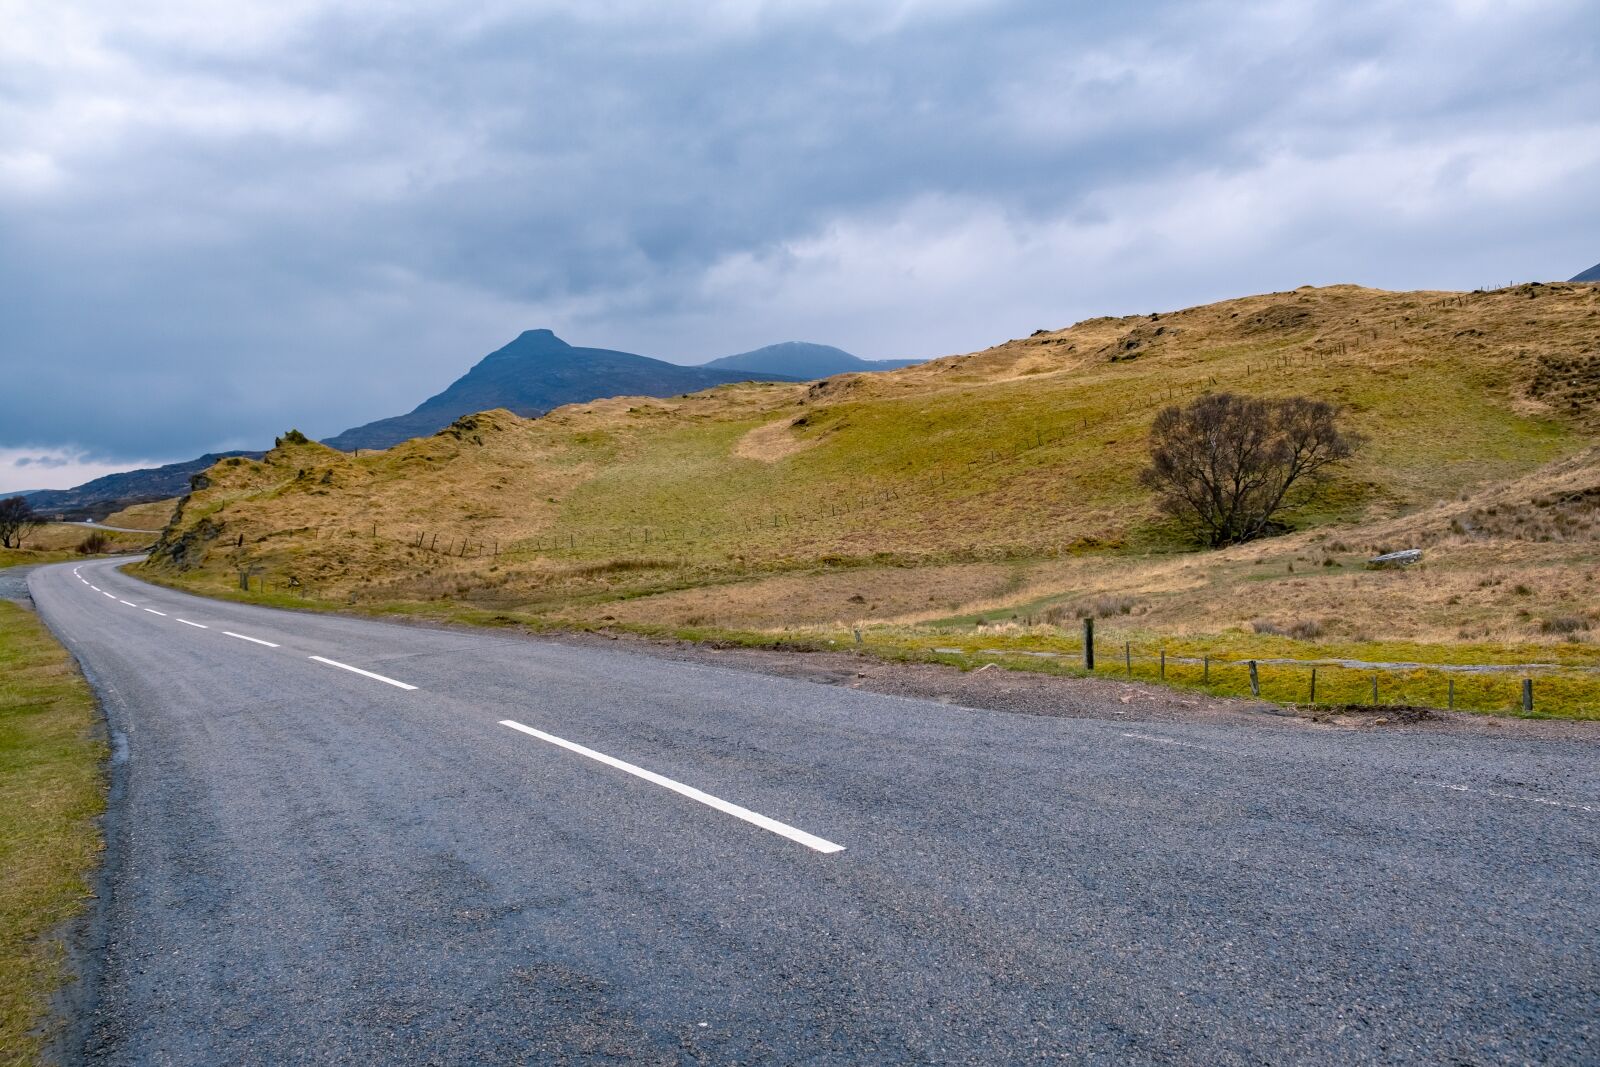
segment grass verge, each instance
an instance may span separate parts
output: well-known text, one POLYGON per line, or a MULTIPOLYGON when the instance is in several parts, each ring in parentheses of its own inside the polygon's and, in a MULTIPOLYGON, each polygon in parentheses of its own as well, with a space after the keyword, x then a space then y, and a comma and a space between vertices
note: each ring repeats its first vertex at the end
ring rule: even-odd
POLYGON ((0 1062, 17 1065, 38 1062, 46 1036, 41 1033, 51 995, 65 979, 65 949, 51 934, 83 909, 90 893, 89 876, 103 845, 96 819, 104 810, 106 794, 102 770, 107 748, 98 736, 94 697, 70 657, 32 613, 13 603, 0 600, 0 1062))
MULTIPOLYGON (((1178 637, 1139 629, 1102 626, 1096 641, 1098 678, 1122 678, 1220 697, 1253 698, 1248 662, 1255 658, 1260 700, 1311 710, 1324 706, 1413 706, 1522 717, 1600 720, 1600 648, 1590 645, 1433 644, 1405 641, 1306 642, 1279 636, 1238 633, 1178 637), (1530 716, 1521 710, 1522 679, 1534 679, 1535 710, 1530 716), (1502 665, 1502 670, 1463 670, 1469 664, 1502 665), (1349 666, 1364 661, 1382 666, 1349 666)), ((939 663, 970 671, 989 663, 1010 670, 1083 678, 1081 641, 1072 630, 1054 626, 862 625, 858 644, 853 628, 836 626, 768 628, 554 618, 523 605, 492 608, 448 599, 344 603, 287 593, 201 587, 143 568, 135 576, 179 591, 271 607, 493 627, 515 627, 532 633, 619 631, 649 638, 785 651, 851 651, 893 661, 939 663)))

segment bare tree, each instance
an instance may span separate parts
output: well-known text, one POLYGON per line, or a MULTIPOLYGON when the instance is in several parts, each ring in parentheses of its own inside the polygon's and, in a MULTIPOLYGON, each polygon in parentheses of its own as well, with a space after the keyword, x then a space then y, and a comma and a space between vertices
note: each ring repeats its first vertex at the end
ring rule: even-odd
POLYGON ((0 500, 0 548, 20 548, 25 535, 44 523, 44 519, 37 515, 24 497, 18 496, 0 500))
POLYGON ((1212 547, 1249 541, 1275 530, 1279 514, 1313 500, 1333 466, 1350 457, 1363 439, 1338 427, 1339 408, 1329 403, 1306 398, 1264 399, 1224 393, 1203 396, 1185 406, 1169 406, 1157 414, 1150 432, 1151 465, 1141 473, 1141 482, 1158 493, 1158 506, 1202 542, 1212 547))

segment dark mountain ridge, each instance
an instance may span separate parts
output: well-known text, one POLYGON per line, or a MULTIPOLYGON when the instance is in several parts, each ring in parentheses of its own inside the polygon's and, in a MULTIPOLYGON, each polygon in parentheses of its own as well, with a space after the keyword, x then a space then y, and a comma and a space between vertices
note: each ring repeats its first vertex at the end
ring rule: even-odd
POLYGON ((1600 282, 1600 263, 1597 264, 1568 280, 1574 282, 1600 282))
POLYGON ((48 516, 60 515, 69 520, 99 520, 114 512, 135 504, 181 496, 189 491, 190 478, 224 458, 239 456, 260 459, 264 452, 231 451, 204 455, 192 460, 103 476, 70 489, 34 491, 22 494, 36 511, 48 516))
POLYGON ((560 406, 615 396, 638 395, 661 397, 702 390, 718 385, 751 380, 795 380, 781 373, 684 366, 626 352, 571 346, 547 329, 525 331, 509 344, 483 358, 455 382, 408 413, 355 427, 324 440, 325 444, 338 449, 387 448, 406 439, 435 433, 463 415, 499 407, 528 418, 560 406))
POLYGON ((829 377, 837 374, 884 371, 926 362, 918 359, 884 360, 865 360, 832 346, 796 341, 788 341, 716 359, 702 365, 708 368, 777 374, 807 380, 829 377))

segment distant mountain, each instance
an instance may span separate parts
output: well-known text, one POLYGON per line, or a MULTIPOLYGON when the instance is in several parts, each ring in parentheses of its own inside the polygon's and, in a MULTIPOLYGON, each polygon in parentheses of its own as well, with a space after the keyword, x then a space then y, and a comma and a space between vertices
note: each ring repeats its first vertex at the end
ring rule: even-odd
POLYGON ((221 459, 233 456, 262 457, 262 452, 232 451, 204 455, 196 459, 162 466, 107 475, 67 490, 42 490, 23 494, 35 510, 49 516, 60 514, 71 520, 89 519, 98 520, 118 510, 134 504, 177 497, 189 492, 189 479, 221 459))
POLYGON ((624 395, 669 396, 747 380, 793 380, 799 376, 739 369, 683 366, 631 353, 571 346, 547 329, 525 331, 509 344, 487 356, 446 389, 408 413, 349 429, 322 442, 337 449, 387 448, 409 438, 433 434, 464 414, 504 407, 521 416, 535 416, 562 405, 624 395))
POLYGON ((884 371, 920 363, 926 360, 864 360, 835 347, 805 342, 790 341, 716 359, 702 365, 707 368, 766 373, 808 380, 828 377, 842 373, 884 371))
MULTIPOLYGON (((684 366, 629 353, 571 346, 546 329, 526 331, 509 344, 487 356, 447 388, 407 414, 384 419, 344 431, 323 443, 342 450, 387 448, 411 437, 431 435, 465 414, 505 407, 522 416, 535 416, 562 405, 621 395, 671 396, 744 380, 802 380, 803 375, 756 369, 684 366)), ((189 491, 189 479, 222 458, 239 455, 260 458, 263 452, 229 452, 205 455, 194 460, 106 476, 69 490, 45 490, 24 494, 36 510, 48 515, 61 514, 70 519, 98 519, 132 504, 180 496, 189 491)))
POLYGON ((1600 282, 1600 263, 1582 272, 1569 280, 1576 282, 1600 282))

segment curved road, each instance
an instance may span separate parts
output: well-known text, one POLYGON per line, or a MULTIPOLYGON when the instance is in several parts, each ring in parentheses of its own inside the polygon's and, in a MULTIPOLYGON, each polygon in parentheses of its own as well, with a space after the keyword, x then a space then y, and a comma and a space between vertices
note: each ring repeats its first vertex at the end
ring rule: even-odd
POLYGON ((201 599, 141 584, 105 561, 43 568, 30 575, 32 598, 100 690, 121 756, 110 823, 103 961, 95 971, 86 1058, 119 1064, 333 1062, 402 1063, 1594 1063, 1600 1060, 1600 746, 1586 742, 1314 730, 1274 720, 1253 728, 1021 717, 660 659, 643 653, 284 612, 201 599))

